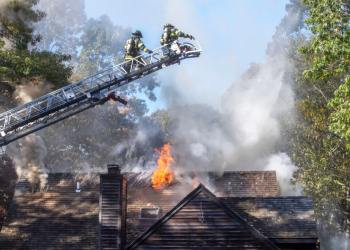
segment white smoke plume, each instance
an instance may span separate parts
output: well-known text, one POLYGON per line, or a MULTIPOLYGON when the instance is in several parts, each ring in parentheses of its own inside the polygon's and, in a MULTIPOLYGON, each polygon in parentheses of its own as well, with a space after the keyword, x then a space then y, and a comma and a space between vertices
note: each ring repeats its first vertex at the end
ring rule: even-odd
MULTIPOLYGON (((320 246, 324 249, 328 249, 327 248, 331 250, 335 249, 340 250, 349 250, 350 248, 350 236, 345 234, 343 234, 338 236, 337 236, 330 239, 330 241, 326 243, 327 245, 327 247, 322 247, 323 245, 320 246)), ((328 238, 326 235, 326 239, 328 238)))
MULTIPOLYGON (((53 135, 44 138, 52 142, 53 147, 47 150, 44 142, 40 136, 32 135, 20 141, 19 146, 11 146, 10 151, 14 152, 19 174, 27 175, 34 186, 44 188, 47 172, 45 157, 50 152, 59 156, 53 163, 64 163, 66 159, 60 156, 62 152, 76 151, 78 155, 74 160, 75 165, 67 167, 67 171, 75 170, 79 171, 100 170, 109 160, 118 162, 122 154, 126 171, 141 172, 147 179, 154 166, 155 160, 154 147, 160 147, 161 143, 170 140, 174 148, 174 152, 178 167, 175 171, 188 170, 201 172, 206 171, 215 171, 219 173, 226 170, 276 170, 283 195, 301 194, 300 188, 290 186, 290 179, 295 167, 280 145, 283 140, 281 133, 281 118, 293 115, 293 101, 292 80, 289 76, 294 69, 288 57, 289 40, 287 36, 299 27, 303 9, 290 8, 286 16, 278 27, 272 41, 268 46, 265 63, 253 64, 240 79, 236 80, 226 91, 219 102, 211 102, 213 95, 223 91, 217 89, 216 83, 231 76, 227 72, 235 70, 235 60, 232 50, 226 51, 229 58, 221 68, 213 70, 212 63, 218 63, 223 57, 216 51, 205 51, 205 46, 210 43, 208 39, 212 34, 207 33, 204 25, 192 17, 196 17, 194 6, 186 0, 166 1, 166 10, 167 20, 181 27, 186 27, 183 31, 192 32, 202 42, 204 52, 194 69, 195 73, 182 68, 180 73, 172 75, 171 79, 160 77, 163 82, 169 82, 163 90, 172 124, 167 133, 160 132, 156 127, 139 125, 133 138, 108 138, 109 130, 117 130, 119 126, 108 124, 112 119, 107 119, 111 113, 118 112, 116 108, 111 108, 113 112, 104 112, 100 108, 80 118, 88 120, 89 125, 82 129, 81 123, 74 123, 73 128, 55 127, 53 135), (104 142, 91 140, 87 144, 78 143, 83 139, 75 137, 80 133, 85 137, 92 133, 102 136, 104 142), (99 156, 96 162, 105 162, 95 167, 90 160, 99 156), (92 155, 98 148, 110 151, 92 155), (209 105, 192 105, 198 101, 205 101, 209 105), (94 116, 94 120, 88 119, 94 116)), ((40 94, 41 84, 18 88, 15 93, 16 97, 26 102, 40 94)), ((68 50, 62 50, 48 39, 42 47, 49 48, 53 46, 56 50, 75 54, 75 48, 61 46, 68 50)), ((85 20, 85 16, 79 11, 79 18, 75 19, 74 12, 78 10, 72 10, 71 20, 79 27, 85 20)), ((338 238, 331 241, 335 244, 333 249, 340 249, 348 244, 338 238)), ((67 27, 67 23, 63 17, 57 27, 62 28, 62 33, 71 31, 67 27)), ((45 6, 54 13, 55 9, 50 7, 51 1, 43 0, 41 7, 45 6)), ((45 32, 50 28, 53 20, 48 15, 45 32)), ((49 171, 65 169, 60 165, 54 165, 49 171)), ((208 183, 207 176, 198 176, 201 182, 208 183)), ((2 8, 9 0, 0 0, 0 13, 2 8)), ((53 28, 52 37, 61 33, 53 28)), ((62 40, 68 44, 75 44, 76 40, 68 41, 62 40)), ((223 27, 218 18, 217 28, 223 27)), ((78 9, 82 1, 77 1, 76 8, 78 9)), ((122 129, 130 129, 125 125, 122 129)), ((223 35, 228 30, 222 30, 223 35)), ((71 163, 69 158, 67 166, 71 163)))
POLYGON ((35 49, 52 51, 70 55, 72 59, 70 63, 76 65, 76 57, 78 52, 79 38, 78 34, 82 32, 82 29, 86 21, 86 17, 84 9, 85 7, 85 0, 40 0, 36 8, 42 11, 47 15, 39 22, 35 26, 35 32, 42 35, 42 38, 35 49))
MULTIPOLYGON (((40 135, 36 134, 32 134, 18 141, 8 147, 8 154, 13 158, 16 168, 17 174, 19 178, 23 177, 28 179, 32 186, 33 191, 43 190, 47 182, 47 171, 45 162, 45 158, 47 155, 47 148, 44 141, 40 135)), ((41 80, 42 79, 34 78, 20 85, 16 85, 13 95, 13 99, 18 103, 23 104, 31 101, 36 98, 45 94, 53 90, 53 85, 41 80)))
MULTIPOLYGON (((283 140, 281 133, 281 118, 293 115, 294 98, 292 88, 293 81, 290 76, 293 71, 293 65, 288 55, 289 41, 288 36, 300 27, 303 9, 290 7, 286 16, 278 27, 272 41, 268 46, 265 63, 259 64, 253 64, 240 79, 235 81, 222 97, 222 102, 220 107, 201 105, 185 105, 181 103, 190 103, 189 99, 192 94, 198 96, 198 93, 191 93, 192 88, 184 88, 184 82, 189 83, 191 79, 196 78, 195 74, 188 77, 184 74, 172 81, 163 91, 164 96, 168 97, 169 116, 176 124, 171 132, 171 141, 174 146, 179 167, 196 171, 212 171, 221 172, 227 170, 276 170, 281 187, 282 194, 300 193, 300 189, 296 192, 291 187, 290 180, 295 168, 286 154, 282 152, 279 146, 283 140), (187 93, 183 95, 183 88, 187 93)), ((201 68, 203 73, 210 71, 210 69, 201 68)), ((207 80, 202 83, 207 85, 207 80)), ((214 81, 209 84, 215 85, 214 81)))
POLYGON ((53 90, 53 85, 43 81, 42 80, 33 78, 32 80, 27 82, 20 85, 16 85, 16 88, 14 93, 13 94, 13 98, 19 103, 26 103, 31 101, 36 98, 53 90))
POLYGON ((47 171, 45 165, 44 160, 47 154, 46 146, 44 142, 40 136, 33 134, 20 140, 18 144, 12 144, 7 148, 8 153, 13 159, 16 167, 17 175, 20 177, 27 178, 30 183, 31 183, 33 191, 44 190, 47 180, 47 171))
MULTIPOLYGON (((215 83, 203 79, 207 78, 214 81, 214 77, 206 77, 205 73, 201 75, 191 75, 185 72, 180 76, 175 77, 175 83, 164 90, 168 97, 169 117, 178 125, 171 128, 169 137, 174 145, 176 155, 182 167, 188 169, 197 167, 201 170, 214 171, 256 169, 265 169, 268 165, 268 160, 274 155, 276 145, 280 139, 280 127, 279 116, 291 110, 293 103, 293 97, 289 85, 285 83, 284 76, 292 68, 282 48, 288 45, 283 35, 288 28, 297 26, 298 15, 289 15, 289 18, 276 33, 275 37, 269 48, 266 62, 260 65, 252 66, 248 72, 228 89, 222 99, 221 107, 206 107, 201 105, 193 106, 188 99, 192 96, 199 96, 201 88, 215 90, 215 83), (189 83, 198 76, 203 83, 200 87, 192 85, 188 88, 184 88, 184 83, 189 83), (181 106, 183 101, 190 104, 188 108, 181 106), (186 95, 182 90, 186 89, 186 95)), ((148 160, 155 159, 153 155, 141 155, 146 152, 138 149, 142 147, 149 147, 150 149, 147 154, 153 153, 154 146, 161 146, 156 143, 149 143, 150 130, 136 132, 135 139, 129 138, 125 141, 110 137, 103 142, 79 143, 85 139, 78 137, 74 131, 77 128, 68 128, 60 127, 50 136, 46 134, 44 139, 50 141, 54 138, 50 152, 55 151, 60 152, 66 148, 73 148, 79 155, 74 162, 80 165, 75 167, 82 170, 94 167, 89 161, 97 147, 101 149, 108 148, 108 141, 118 145, 112 151, 110 159, 116 158, 122 154, 128 164, 143 167, 150 165, 148 160), (61 135, 58 139, 56 132, 61 135)), ((88 135, 93 134, 97 131, 104 131, 115 130, 115 126, 107 123, 108 112, 102 112, 102 107, 98 111, 92 112, 94 119, 85 130, 78 123, 74 125, 80 127, 79 132, 88 135)), ((182 24, 191 23, 198 27, 198 23, 193 18, 193 7, 183 8, 187 4, 181 0, 181 4, 168 2, 167 14, 171 20, 179 20, 174 12, 180 11, 184 16, 182 24)), ((17 97, 28 102, 34 96, 38 96, 41 88, 41 84, 18 88, 15 93, 17 97)), ((208 63, 215 62, 217 58, 213 57, 213 53, 208 52, 208 57, 203 53, 205 64, 201 64, 209 67, 208 63)), ((44 0, 40 6, 47 10, 56 5, 44 0)), ((203 35, 204 46, 208 37, 203 30, 198 30, 196 36, 203 35)), ((56 24, 48 15, 43 22, 46 25, 56 24)), ((290 173, 289 165, 275 168, 290 173)), ((78 26, 84 21, 84 17, 78 9, 81 19, 75 20, 78 26)), ((210 68, 206 69, 202 68, 201 71, 209 74, 210 68)), ((52 44, 49 40, 44 48, 49 48, 52 44)), ((59 157, 61 164, 65 161, 65 157, 59 157)), ((56 26, 62 28, 61 21, 56 26)), ((82 6, 81 0, 76 6, 82 6)), ((83 119, 90 116, 78 116, 83 119)), ((107 160, 102 155, 100 160, 107 160)), ((196 99, 211 99, 206 97, 196 99)), ((73 161, 66 161, 68 165, 73 161)), ((282 163, 287 161, 278 161, 282 163)))
MULTIPOLYGON (((195 74, 190 74, 184 66, 179 74, 170 72, 172 80, 162 77, 163 83, 169 82, 163 90, 163 95, 166 96, 169 116, 172 124, 168 134, 159 132, 154 133, 155 127, 139 125, 132 138, 116 138, 112 136, 108 136, 111 130, 116 131, 118 126, 109 123, 109 112, 105 112, 102 108, 77 116, 81 121, 90 117, 95 117, 85 127, 84 122, 74 123, 74 128, 68 127, 55 127, 54 132, 59 133, 59 137, 52 135, 55 141, 49 151, 57 152, 58 161, 52 160, 52 168, 71 170, 96 169, 102 166, 101 161, 113 160, 125 163, 125 170, 142 171, 148 176, 155 163, 154 147, 161 147, 161 142, 168 140, 173 144, 178 165, 186 170, 212 171, 221 172, 227 170, 244 170, 263 169, 276 170, 282 182, 282 193, 289 189, 289 179, 294 168, 287 156, 277 146, 281 139, 280 117, 291 113, 293 105, 293 95, 288 77, 288 73, 293 70, 293 65, 289 62, 286 49, 289 41, 287 35, 297 28, 300 20, 301 10, 295 9, 289 11, 286 17, 278 28, 268 49, 265 63, 251 66, 249 70, 227 90, 222 99, 221 105, 212 106, 210 93, 223 92, 216 87, 216 81, 222 81, 221 76, 226 79, 229 74, 223 72, 231 71, 230 64, 226 64, 214 75, 212 64, 217 62, 218 58, 215 51, 205 51, 198 61, 200 66, 194 69, 195 74), (105 131, 98 136, 105 138, 98 143, 94 140, 88 142, 77 136, 77 130, 86 137, 92 135, 97 131, 105 131), (60 153, 78 152, 73 160, 60 153), (198 100, 208 100, 208 106, 200 105, 193 105, 198 100), (100 159, 90 161, 98 155, 100 159), (109 155, 105 155, 105 149, 109 151, 109 155), (117 145, 111 148, 107 148, 111 145, 117 145), (63 164, 58 167, 54 164, 63 164)), ((209 44, 210 37, 200 23, 195 19, 196 15, 193 4, 186 1, 167 1, 165 5, 167 19, 180 26, 186 27, 185 31, 195 31, 194 35, 199 38, 203 45, 209 44), (182 17, 178 19, 180 12, 182 17)), ((50 11, 50 1, 42 1, 41 7, 50 11)), ((55 23, 47 17, 45 25, 55 23)), ((50 154, 50 159, 55 158, 55 154, 50 154)), ((56 27, 62 27, 60 21, 56 27)), ((127 126, 121 129, 131 130, 127 126)), ((50 141, 50 135, 44 138, 50 141)), ((219 22, 216 27, 222 27, 219 22)), ((234 57, 228 53, 227 57, 234 57)), ((50 42, 45 47, 49 48, 50 42)))
POLYGON ((285 195, 302 195, 302 187, 298 184, 294 185, 290 185, 291 179, 296 168, 289 157, 286 153, 278 153, 272 155, 268 158, 268 162, 264 170, 275 170, 277 174, 277 179, 279 180, 281 193, 285 195))

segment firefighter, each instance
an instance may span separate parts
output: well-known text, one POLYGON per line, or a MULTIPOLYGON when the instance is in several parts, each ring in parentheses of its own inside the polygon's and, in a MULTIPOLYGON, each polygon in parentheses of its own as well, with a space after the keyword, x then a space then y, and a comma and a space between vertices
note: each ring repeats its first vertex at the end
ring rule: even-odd
MULTIPOLYGON (((148 49, 144 44, 141 39, 143 37, 141 31, 137 30, 133 33, 132 32, 132 37, 127 40, 125 45, 124 48, 125 50, 124 59, 127 63, 125 64, 124 69, 129 73, 131 69, 132 62, 131 60, 140 55, 142 51, 146 53, 152 53, 152 50, 148 49)), ((136 64, 136 68, 140 68, 141 64, 136 64)))
POLYGON ((174 41, 178 40, 180 37, 187 38, 188 38, 192 40, 195 38, 193 36, 185 33, 174 27, 172 24, 169 23, 164 25, 163 33, 160 40, 160 44, 163 45, 168 45, 167 47, 176 52, 177 53, 181 53, 179 44, 174 41))

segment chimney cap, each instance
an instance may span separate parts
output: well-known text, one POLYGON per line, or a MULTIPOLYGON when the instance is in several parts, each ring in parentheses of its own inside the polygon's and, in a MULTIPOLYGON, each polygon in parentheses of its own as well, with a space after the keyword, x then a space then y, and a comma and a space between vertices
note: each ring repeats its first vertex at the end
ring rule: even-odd
POLYGON ((108 174, 115 174, 113 175, 117 174, 120 174, 120 165, 118 164, 107 164, 108 172, 108 174))

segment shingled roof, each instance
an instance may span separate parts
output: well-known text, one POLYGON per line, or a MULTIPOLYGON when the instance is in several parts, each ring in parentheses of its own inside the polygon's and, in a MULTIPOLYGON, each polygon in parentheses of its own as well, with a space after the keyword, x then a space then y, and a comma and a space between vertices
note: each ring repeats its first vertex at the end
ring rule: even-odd
POLYGON ((172 209, 167 213, 139 237, 130 244, 126 249, 225 249, 229 248, 250 249, 279 249, 276 245, 252 226, 247 223, 242 217, 230 209, 213 194, 201 184, 189 194, 172 209))
POLYGON ((298 196, 300 197, 268 197, 262 198, 260 197, 220 198, 220 200, 247 220, 252 225, 256 228, 282 249, 301 249, 305 250, 312 249, 316 249, 317 238, 317 229, 312 202, 311 198, 298 196))
POLYGON ((220 198, 221 201, 227 205, 230 209, 235 211, 243 217, 269 238, 279 243, 288 242, 314 242, 317 237, 316 225, 312 201, 310 198, 301 196, 293 197, 262 197, 220 198))
POLYGON ((47 190, 39 192, 32 192, 31 187, 28 181, 24 179, 20 180, 17 186, 15 195, 7 221, 2 230, 0 236, 0 245, 2 250, 27 249, 96 249, 98 240, 98 229, 99 223, 98 219, 99 193, 98 183, 89 181, 96 179, 86 175, 56 174, 50 174, 48 178, 47 190), (80 192, 76 192, 76 182, 80 180, 80 192))
POLYGON ((185 183, 178 183, 178 182, 167 188, 159 190, 154 190, 150 185, 143 182, 134 182, 129 174, 129 186, 127 194, 127 242, 129 243, 135 239, 150 227, 166 213, 175 206, 189 193, 193 190, 192 186, 185 183), (157 214, 154 216, 145 218, 141 215, 141 211, 144 209, 157 209, 157 214))
POLYGON ((137 174, 128 173, 127 176, 129 189, 128 188, 127 224, 127 242, 129 243, 133 241, 173 207, 197 186, 199 181, 204 181, 214 189, 216 197, 258 197, 275 196, 279 195, 279 190, 275 171, 236 171, 234 172, 225 172, 222 174, 217 174, 213 172, 188 173, 184 173, 183 180, 181 180, 181 175, 173 185, 161 190, 154 190, 150 185, 150 181, 140 180, 137 174), (144 218, 140 217, 141 209, 154 208, 158 209, 158 215, 151 218, 144 218), (187 178, 189 176, 192 178, 187 178))
POLYGON ((209 173, 209 177, 215 188, 215 195, 223 197, 261 197, 278 196, 280 193, 276 175, 276 171, 239 171, 235 172, 224 172, 221 176, 214 173, 209 173))
MULTIPOLYGON (((14 199, 6 222, 0 234, 0 241, 1 249, 93 249, 99 248, 99 217, 100 175, 49 174, 46 189, 39 192, 34 191, 27 180, 22 179, 18 182, 14 199), (76 185, 79 180, 81 192, 76 192, 76 185)), ((313 214, 312 201, 304 197, 276 197, 279 193, 275 172, 232 172, 221 175, 210 174, 210 187, 214 189, 216 198, 202 186, 197 198, 193 199, 194 204, 208 205, 208 213, 219 215, 218 220, 223 220, 222 216, 231 220, 229 226, 236 225, 240 217, 271 241, 279 245, 288 241, 301 242, 310 242, 310 246, 316 242, 316 226, 313 214), (255 185, 270 192, 267 198, 259 189, 248 188, 255 185), (210 203, 219 201, 220 206, 211 211, 214 205, 208 204, 208 194, 210 203), (246 197, 250 195, 256 197, 246 197)), ((137 174, 125 174, 128 183, 127 194, 126 234, 126 243, 130 245, 142 236, 153 225, 175 208, 181 204, 181 200, 194 190, 192 183, 179 180, 172 185, 162 190, 154 190, 147 181, 138 181, 137 174), (148 213, 152 216, 143 216, 148 213)), ((245 233, 254 238, 250 229, 244 226, 245 233)), ((208 227, 215 227, 217 224, 208 222, 208 227)), ((177 212, 181 215, 188 207, 181 211, 177 212)), ((190 216, 189 220, 197 220, 190 216)), ((171 223, 173 219, 169 219, 167 223, 171 223)))

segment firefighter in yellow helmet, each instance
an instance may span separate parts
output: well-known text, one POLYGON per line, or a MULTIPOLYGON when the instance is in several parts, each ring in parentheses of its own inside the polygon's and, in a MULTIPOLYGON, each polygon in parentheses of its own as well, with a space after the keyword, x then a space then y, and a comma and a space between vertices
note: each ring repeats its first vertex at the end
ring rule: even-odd
POLYGON ((165 24, 163 29, 163 33, 160 40, 161 45, 167 45, 165 50, 165 54, 170 52, 169 49, 176 52, 177 54, 181 53, 180 45, 174 41, 178 40, 180 37, 192 39, 193 41, 194 37, 193 36, 185 33, 174 27, 172 24, 168 23, 166 24, 165 24), (167 49, 169 51, 167 52, 166 51, 167 49))
POLYGON ((164 25, 163 33, 160 40, 161 45, 171 44, 172 43, 177 40, 181 37, 186 38, 193 40, 194 38, 193 36, 185 33, 174 27, 172 24, 169 23, 164 25))
POLYGON ((129 61, 130 63, 126 63, 124 69, 128 72, 130 72, 131 60, 136 57, 140 56, 142 51, 146 53, 152 53, 152 50, 151 50, 147 48, 146 47, 141 39, 143 37, 141 31, 137 30, 132 34, 132 36, 126 42, 124 49, 125 49, 124 60, 127 62, 129 61))

